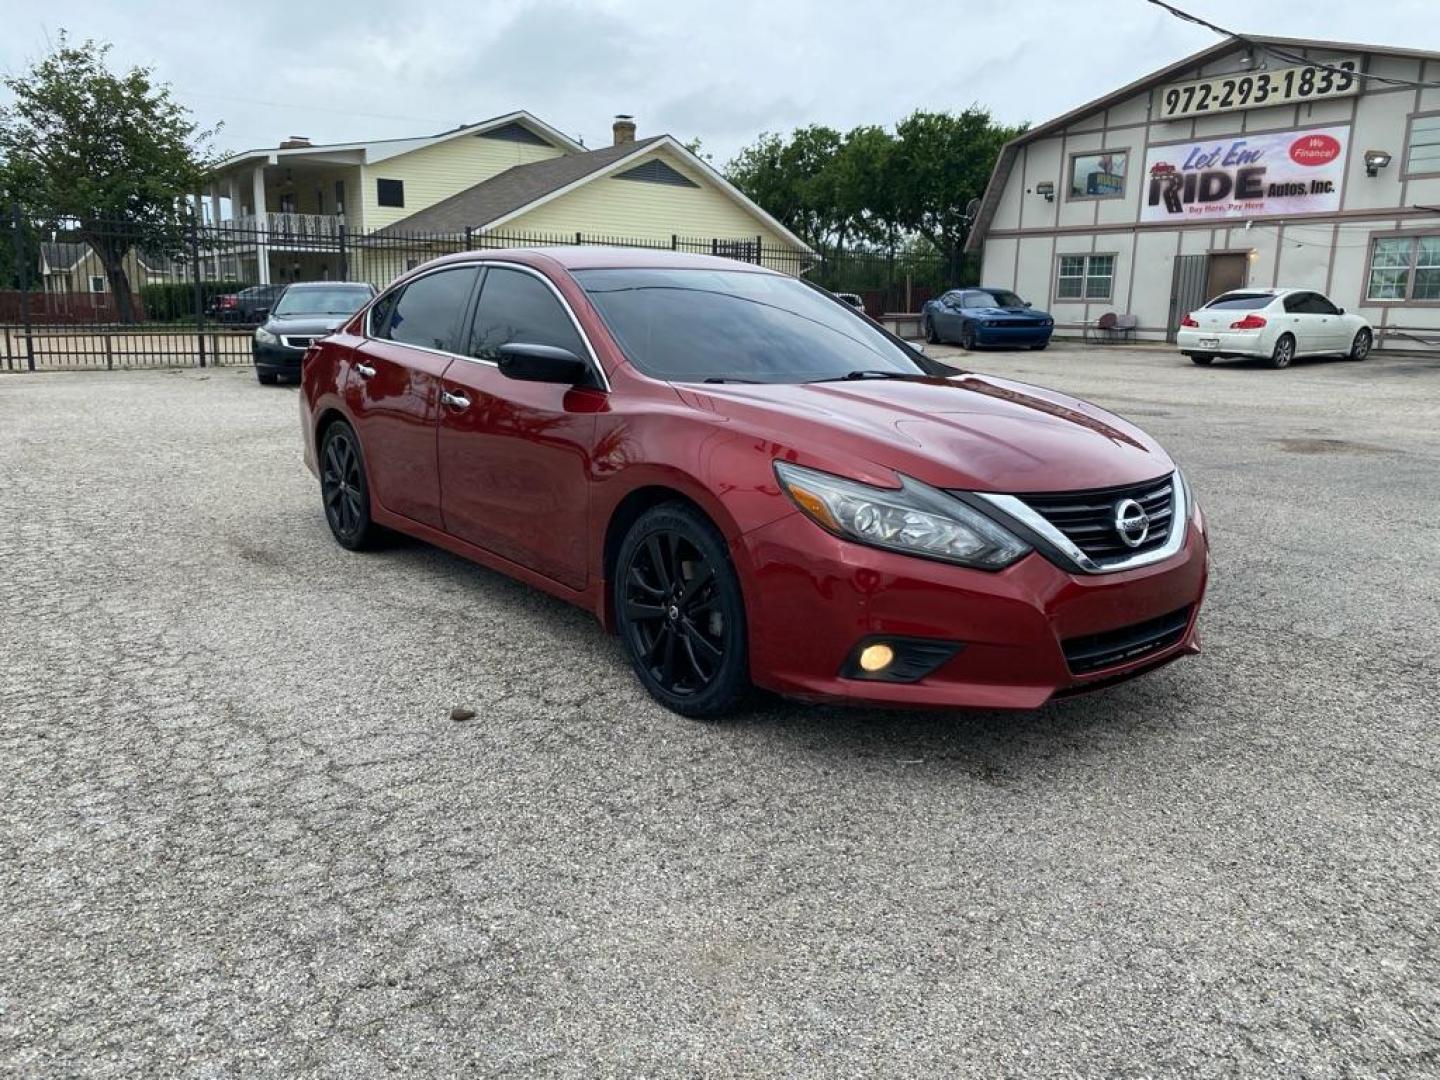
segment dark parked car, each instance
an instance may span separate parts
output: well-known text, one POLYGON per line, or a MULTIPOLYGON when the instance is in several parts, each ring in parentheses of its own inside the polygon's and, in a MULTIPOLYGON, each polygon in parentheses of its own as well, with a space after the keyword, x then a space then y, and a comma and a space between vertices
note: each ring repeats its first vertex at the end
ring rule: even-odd
POLYGON ((252 348, 257 377, 262 384, 275 384, 281 375, 299 376, 304 353, 315 341, 333 331, 375 295, 376 289, 368 283, 334 282, 293 283, 285 289, 264 323, 254 331, 252 348))
POLYGON ((1049 344, 1055 322, 1048 312, 1035 309, 1009 289, 975 287, 952 290, 925 304, 922 310, 922 330, 929 343, 955 342, 967 350, 986 345, 1002 345, 1043 349, 1049 344))
MULTIPOLYGON (((311 351, 303 365, 300 419, 307 463, 319 480, 324 516, 341 546, 365 548, 385 526, 423 539, 586 608, 618 632, 639 680, 660 703, 687 716, 712 716, 734 707, 751 684, 800 698, 951 707, 1036 708, 1052 696, 1107 685, 1199 650, 1196 625, 1208 571, 1206 525, 1175 462, 1142 430, 1082 400, 1008 380, 966 373, 923 355, 818 287, 774 271, 717 257, 587 247, 473 252, 438 259, 407 275, 311 351)), ((502 649, 475 662, 501 668, 513 661, 502 649)))
POLYGON ((263 321, 278 298, 286 288, 286 284, 266 284, 247 287, 232 294, 222 294, 214 297, 205 309, 206 315, 222 322, 238 324, 255 324, 263 321))

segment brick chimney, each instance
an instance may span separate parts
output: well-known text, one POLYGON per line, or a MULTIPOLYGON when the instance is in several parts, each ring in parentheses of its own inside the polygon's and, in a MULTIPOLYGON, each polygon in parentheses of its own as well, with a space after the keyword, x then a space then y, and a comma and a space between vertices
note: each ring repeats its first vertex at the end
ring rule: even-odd
POLYGON ((613 145, 617 146, 635 141, 636 127, 633 116, 629 114, 617 114, 612 127, 613 135, 613 145))
POLYGON ((312 144, 309 137, 291 135, 286 139, 281 141, 279 145, 279 149, 284 150, 304 148, 309 148, 312 144))

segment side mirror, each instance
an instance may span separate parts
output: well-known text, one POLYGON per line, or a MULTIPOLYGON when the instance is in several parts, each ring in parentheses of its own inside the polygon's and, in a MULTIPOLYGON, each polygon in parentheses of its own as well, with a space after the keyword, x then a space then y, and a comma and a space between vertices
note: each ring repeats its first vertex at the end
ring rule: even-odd
POLYGON ((1337 307, 1336 311, 1337 315, 1344 315, 1346 310, 1342 307, 1337 307))
POLYGON ((1032 307, 1032 303, 1028 301, 1022 301, 1023 307, 1028 308, 1032 307))
POLYGON ((510 343, 498 347, 498 366, 502 375, 517 380, 572 385, 585 381, 588 370, 586 363, 567 349, 536 344, 510 343))

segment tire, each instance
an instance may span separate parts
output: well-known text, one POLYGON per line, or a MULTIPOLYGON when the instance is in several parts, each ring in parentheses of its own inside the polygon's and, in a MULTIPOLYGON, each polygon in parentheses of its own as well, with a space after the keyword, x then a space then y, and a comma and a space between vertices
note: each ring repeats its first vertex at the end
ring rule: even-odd
POLYGON ((962 348, 968 351, 973 351, 975 348, 975 331, 972 323, 968 322, 962 324, 960 335, 959 343, 962 348))
POLYGON ((1041 351, 1047 349, 1049 342, 1046 343, 1036 344, 1030 346, 1031 351, 1041 351))
POLYGON ((367 474, 359 441, 352 427, 344 421, 337 421, 324 430, 319 456, 321 479, 322 505, 333 536, 341 546, 354 551, 374 547, 382 531, 371 519, 367 474))
POLYGON ((1292 335, 1285 333, 1279 338, 1269 359, 1269 363, 1272 368, 1281 369, 1288 368, 1294 359, 1295 345, 1295 340, 1292 335))
POLYGON ((1373 336, 1370 330, 1363 327, 1356 335, 1347 354, 1347 358, 1353 361, 1364 361, 1370 353, 1373 342, 1373 336))
POLYGON ((269 372, 257 369, 256 374, 257 379, 260 384, 268 386, 278 385, 278 374, 274 372, 269 372))
POLYGON ((932 319, 927 314, 923 320, 923 328, 925 339, 930 345, 937 345, 943 343, 934 326, 932 319))
POLYGON ((686 504, 675 502, 652 507, 633 524, 620 546, 613 575, 612 599, 620 637, 637 677, 650 695, 665 708, 689 718, 714 718, 734 709, 749 689, 747 628, 739 580, 722 535, 706 517, 686 504))
POLYGON ((1210 366, 1214 359, 1213 355, 1207 354, 1192 353, 1188 355, 1193 364, 1200 366, 1210 366))

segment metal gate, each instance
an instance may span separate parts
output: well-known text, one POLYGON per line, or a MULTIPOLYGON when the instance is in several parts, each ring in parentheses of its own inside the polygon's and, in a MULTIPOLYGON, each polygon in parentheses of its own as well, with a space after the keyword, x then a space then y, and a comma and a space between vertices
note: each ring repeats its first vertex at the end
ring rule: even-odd
POLYGON ((1206 299, 1208 255, 1203 254, 1176 256, 1174 263, 1166 340, 1172 343, 1176 342, 1180 320, 1187 314, 1203 305, 1206 299))

